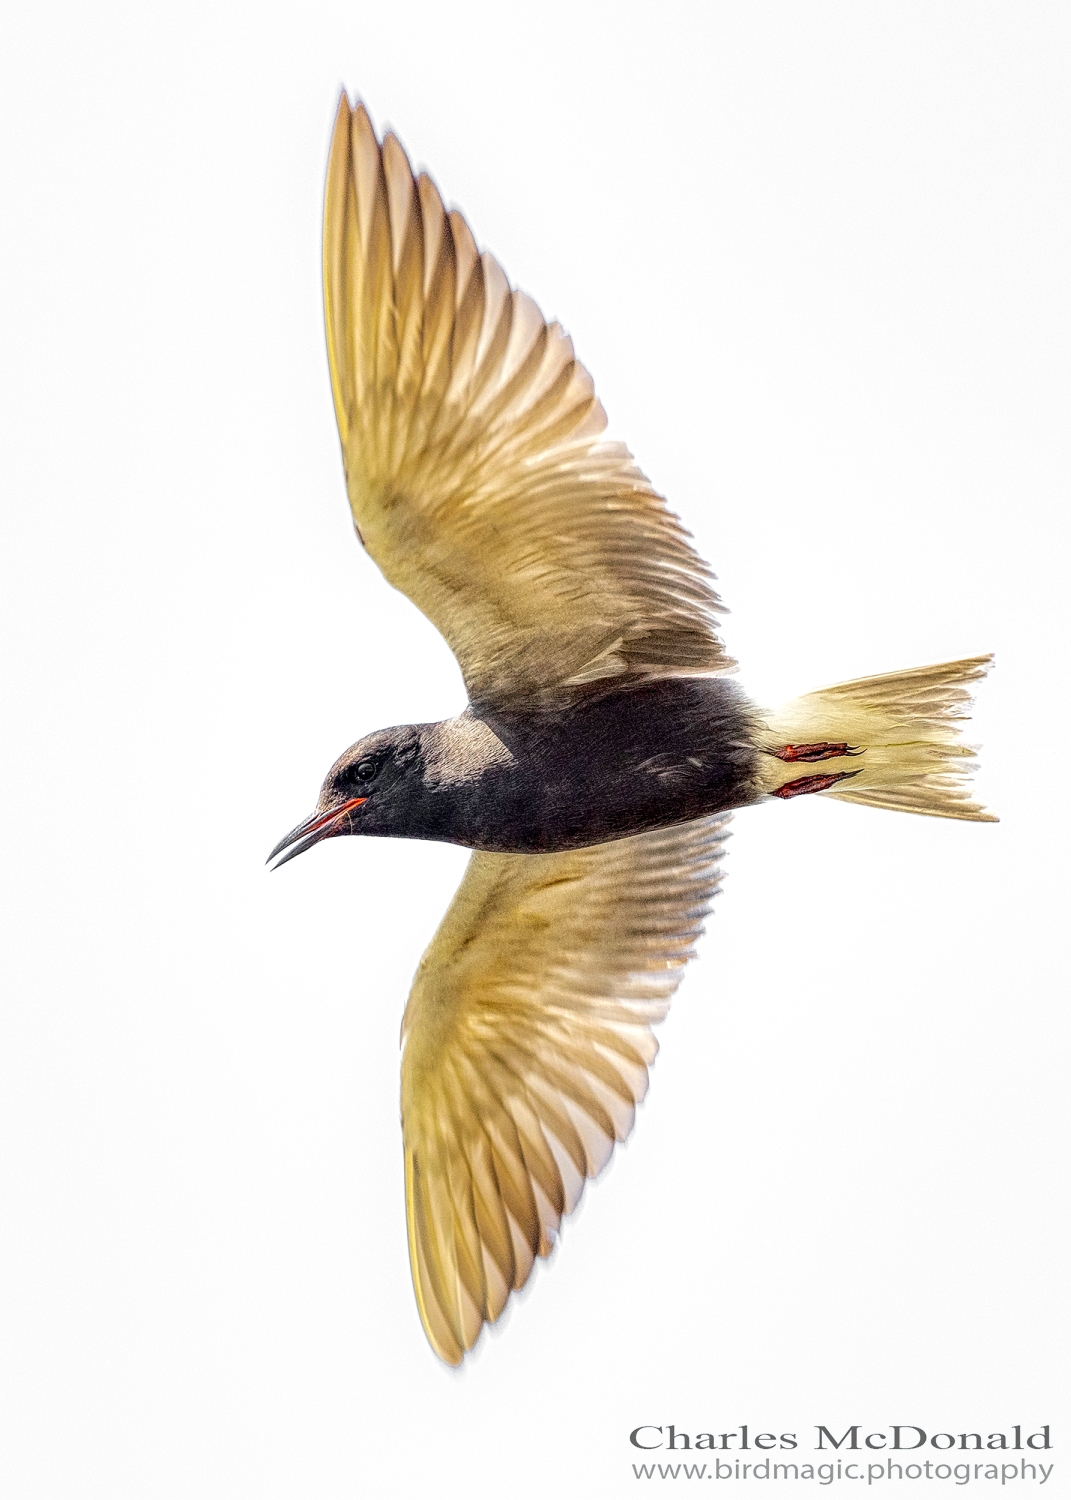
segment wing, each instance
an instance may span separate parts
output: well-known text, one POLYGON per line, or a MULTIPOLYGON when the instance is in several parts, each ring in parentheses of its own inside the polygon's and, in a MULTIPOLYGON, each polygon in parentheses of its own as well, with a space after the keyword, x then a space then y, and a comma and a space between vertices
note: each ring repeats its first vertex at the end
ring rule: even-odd
POLYGON ((426 1334, 439 1357, 455 1365, 528 1278, 536 1257, 550 1252, 562 1218, 578 1201, 586 1178, 596 1176, 632 1127, 657 1047, 651 1027, 664 1018, 717 886, 726 815, 561 855, 473 854, 462 883, 418 970, 403 1021, 402 1113, 410 1258, 417 1301, 426 1334))
POLYGON ((602 439, 606 416, 560 325, 546 323, 532 299, 512 289, 495 259, 480 252, 459 212, 447 212, 429 177, 414 176, 398 139, 388 133, 380 147, 363 104, 352 110, 342 94, 331 148, 324 209, 325 318, 333 391, 352 510, 360 538, 389 581, 409 596, 442 632, 459 661, 474 703, 560 698, 579 685, 603 678, 707 673, 731 667, 714 630, 719 601, 686 533, 621 446, 602 439))

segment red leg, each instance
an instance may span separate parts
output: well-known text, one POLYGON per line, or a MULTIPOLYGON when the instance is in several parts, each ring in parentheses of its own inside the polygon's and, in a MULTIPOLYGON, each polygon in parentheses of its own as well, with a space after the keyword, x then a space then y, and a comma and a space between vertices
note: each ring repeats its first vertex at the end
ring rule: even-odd
POLYGON ((802 795, 821 792, 827 790, 840 781, 859 774, 859 771, 806 776, 784 784, 771 794, 777 797, 786 800, 802 795))
POLYGON ((847 755, 852 756, 863 753, 859 748, 851 746, 845 742, 836 743, 830 742, 818 742, 813 744, 795 745, 786 745, 782 749, 771 752, 778 758, 787 762, 799 762, 812 763, 847 755))

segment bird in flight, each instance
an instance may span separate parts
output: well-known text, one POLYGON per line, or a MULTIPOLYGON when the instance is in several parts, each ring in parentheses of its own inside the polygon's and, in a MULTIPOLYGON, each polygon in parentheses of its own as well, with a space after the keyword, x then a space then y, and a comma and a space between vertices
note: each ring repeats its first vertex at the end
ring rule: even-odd
POLYGON ((565 332, 515 287, 389 132, 379 142, 364 106, 341 95, 331 146, 324 209, 324 299, 329 367, 349 499, 358 537, 390 583, 405 593, 441 632, 459 660, 470 702, 456 719, 377 730, 347 749, 327 774, 314 812, 272 851, 279 865, 328 837, 374 835, 450 841, 473 851, 460 887, 418 968, 402 1023, 401 1104, 410 1261, 420 1318, 435 1353, 456 1366, 555 1242, 562 1220, 632 1127, 658 1045, 651 1029, 663 1018, 710 909, 730 809, 813 794, 951 819, 990 820, 966 786, 972 751, 959 737, 972 683, 987 671, 988 655, 836 685, 766 713, 738 687, 716 629, 720 607, 710 571, 624 446, 605 437, 605 414, 565 332))

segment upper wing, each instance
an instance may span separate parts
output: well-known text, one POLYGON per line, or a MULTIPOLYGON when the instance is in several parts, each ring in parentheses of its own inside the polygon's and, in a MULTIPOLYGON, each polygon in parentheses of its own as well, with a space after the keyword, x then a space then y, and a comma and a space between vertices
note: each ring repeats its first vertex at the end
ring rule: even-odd
POLYGON ((532 299, 512 289, 496 260, 478 252, 470 230, 456 209, 447 213, 430 178, 414 176, 400 143, 389 133, 380 147, 363 104, 352 110, 342 94, 331 148, 324 209, 325 321, 335 405, 353 514, 363 542, 386 576, 435 623, 457 655, 473 702, 499 702, 560 692, 596 678, 703 673, 732 667, 714 632, 719 605, 708 570, 624 446, 602 440, 606 416, 560 325, 547 325, 532 299))
POLYGON ((402 1113, 411 1268, 419 1309, 429 1341, 443 1360, 455 1365, 530 1274, 535 1256, 548 1254, 563 1216, 574 1208, 586 1178, 595 1176, 631 1129, 657 1046, 650 1027, 663 1018, 699 934, 719 877, 718 863, 728 818, 721 816, 558 855, 473 854, 456 896, 418 969, 403 1022, 402 1113))

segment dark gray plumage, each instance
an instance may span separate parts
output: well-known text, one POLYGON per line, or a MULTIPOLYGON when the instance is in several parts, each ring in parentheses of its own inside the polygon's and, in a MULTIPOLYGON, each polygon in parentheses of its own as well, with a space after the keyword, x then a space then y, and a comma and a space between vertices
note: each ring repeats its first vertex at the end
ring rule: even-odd
POLYGON ((436 840, 501 853, 550 853, 594 844, 740 807, 763 796, 758 770, 757 717, 740 688, 728 678, 649 681, 626 689, 590 694, 569 708, 536 712, 478 713, 470 707, 456 719, 377 731, 357 742, 341 756, 326 778, 312 822, 358 797, 367 801, 348 818, 323 829, 323 838, 348 833, 436 840))

